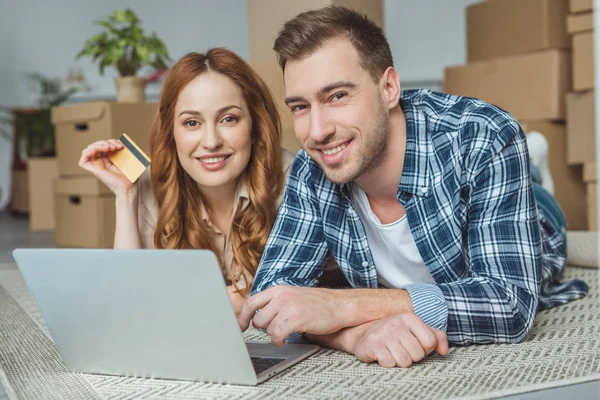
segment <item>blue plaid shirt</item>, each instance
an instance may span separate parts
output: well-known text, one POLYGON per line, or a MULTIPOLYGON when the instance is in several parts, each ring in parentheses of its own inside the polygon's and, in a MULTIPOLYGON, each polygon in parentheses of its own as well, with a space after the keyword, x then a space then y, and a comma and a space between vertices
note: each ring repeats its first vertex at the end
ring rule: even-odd
MULTIPOLYGON (((436 284, 407 284, 415 313, 429 326, 446 331, 449 341, 456 344, 523 341, 532 327, 537 311, 583 297, 588 289, 584 282, 575 280, 562 283, 558 280, 566 259, 565 232, 556 231, 537 208, 532 187, 525 136, 521 126, 510 114, 494 106, 475 99, 448 95, 425 90, 403 91, 400 103, 406 115, 406 153, 397 198, 404 208, 417 247, 436 284)), ((350 199, 348 186, 335 184, 328 180, 321 168, 301 149, 293 163, 276 223, 268 240, 253 286, 253 294, 275 285, 316 286, 328 257, 332 253, 350 285, 359 288, 374 288, 378 286, 377 273, 364 228, 350 199)))

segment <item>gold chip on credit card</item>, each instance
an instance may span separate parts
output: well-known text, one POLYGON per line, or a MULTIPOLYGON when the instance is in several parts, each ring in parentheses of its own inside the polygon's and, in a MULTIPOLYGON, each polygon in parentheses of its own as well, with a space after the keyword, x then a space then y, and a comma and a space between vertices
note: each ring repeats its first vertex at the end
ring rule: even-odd
POLYGON ((108 157, 115 166, 134 184, 150 164, 150 159, 131 139, 125 132, 118 140, 125 146, 120 150, 111 153, 108 157))

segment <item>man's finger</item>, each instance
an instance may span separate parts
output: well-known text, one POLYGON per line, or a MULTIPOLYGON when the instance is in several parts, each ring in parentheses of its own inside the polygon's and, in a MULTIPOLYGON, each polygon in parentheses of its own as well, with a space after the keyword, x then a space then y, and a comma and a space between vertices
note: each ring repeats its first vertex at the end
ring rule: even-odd
POLYGON ((435 349, 437 353, 443 356, 447 355, 449 350, 449 345, 446 333, 440 330, 435 329, 431 329, 435 335, 437 339, 437 345, 435 349))
MULTIPOLYGON (((294 332, 285 329, 285 318, 279 313, 270 322, 266 328, 265 328, 271 339, 272 344, 279 347, 283 346, 285 344, 285 340, 289 334, 294 332)), ((258 313, 259 315, 262 311, 258 313)))
POLYGON ((394 359, 396 366, 403 368, 407 368, 411 366, 414 360, 406 348, 406 345, 396 340, 388 340, 387 345, 387 349, 394 359))
POLYGON ((439 343, 437 336, 434 334, 433 329, 428 326, 419 318, 415 314, 415 318, 410 320, 410 330, 417 339, 421 345, 427 355, 436 349, 439 343))
POLYGON ((396 367, 396 360, 387 347, 381 347, 383 348, 377 350, 376 353, 376 359, 381 366, 387 368, 392 368, 396 367))
MULTIPOLYGON (((412 361, 408 366, 413 362, 417 362, 421 360, 428 354, 419 341, 409 329, 405 329, 398 332, 398 341, 394 341, 401 345, 403 351, 404 349, 412 361)), ((390 351, 392 350, 390 347, 390 351)))
POLYGON ((259 312, 255 313, 252 319, 252 324, 255 328, 262 329, 266 329, 276 317, 279 311, 277 308, 269 304, 265 305, 259 312))
POLYGON ((249 327, 250 322, 254 315, 256 311, 262 308, 271 301, 272 297, 272 292, 268 289, 253 296, 248 299, 245 303, 238 317, 238 322, 240 327, 243 332, 249 327))

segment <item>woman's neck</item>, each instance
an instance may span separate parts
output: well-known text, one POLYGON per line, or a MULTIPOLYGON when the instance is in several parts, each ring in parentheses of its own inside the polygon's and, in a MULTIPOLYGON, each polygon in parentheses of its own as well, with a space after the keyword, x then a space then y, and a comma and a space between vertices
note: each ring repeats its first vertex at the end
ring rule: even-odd
POLYGON ((209 188, 203 187, 200 188, 211 223, 216 226, 225 236, 229 233, 233 216, 234 203, 237 201, 236 196, 238 182, 233 182, 232 184, 209 188))

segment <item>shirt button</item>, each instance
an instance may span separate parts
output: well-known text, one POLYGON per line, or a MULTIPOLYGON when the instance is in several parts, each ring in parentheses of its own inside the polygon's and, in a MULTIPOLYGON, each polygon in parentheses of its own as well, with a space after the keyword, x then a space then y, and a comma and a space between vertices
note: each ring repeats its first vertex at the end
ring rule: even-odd
POLYGON ((362 264, 363 267, 368 267, 369 263, 367 261, 363 261, 362 264))
POLYGON ((426 193, 428 192, 428 188, 426 187, 422 187, 421 190, 422 193, 426 193))

